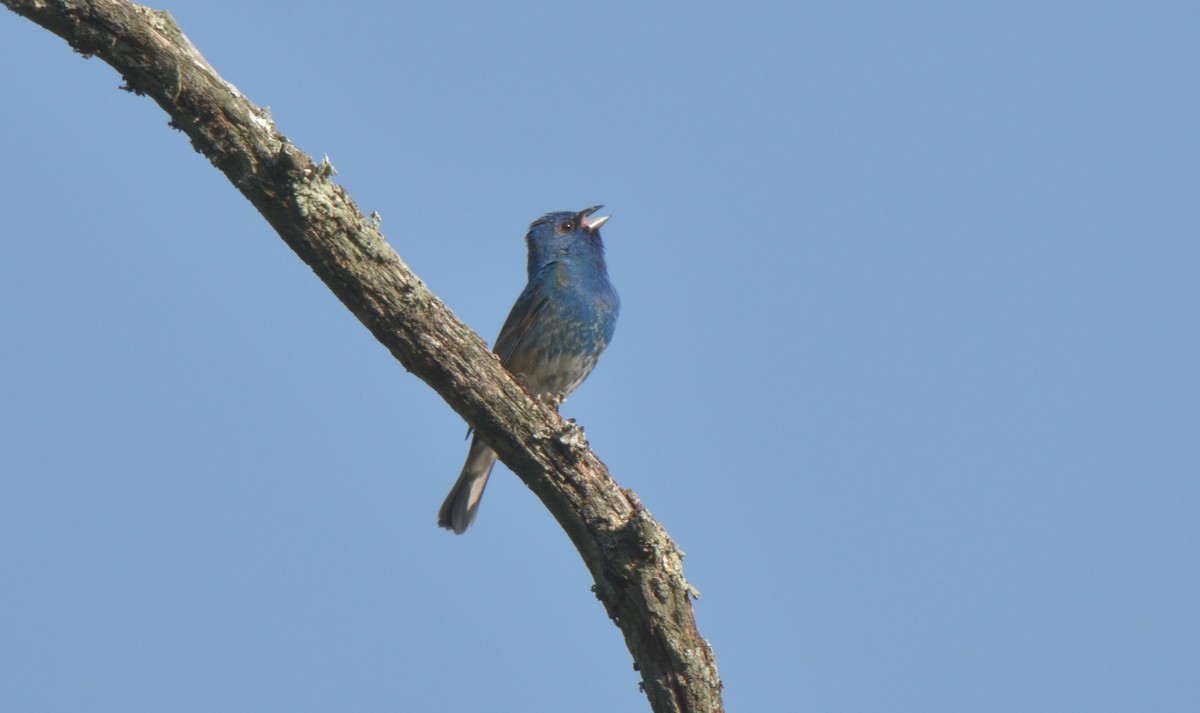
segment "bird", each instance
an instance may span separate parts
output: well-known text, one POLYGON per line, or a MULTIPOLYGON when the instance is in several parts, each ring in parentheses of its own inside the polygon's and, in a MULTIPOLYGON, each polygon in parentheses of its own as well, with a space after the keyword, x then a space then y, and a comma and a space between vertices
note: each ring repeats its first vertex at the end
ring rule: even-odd
MULTIPOLYGON (((574 212, 550 212, 532 223, 526 235, 528 281, 503 324, 493 350, 503 364, 534 398, 556 408, 585 380, 612 339, 620 307, 619 298, 608 277, 600 228, 611 216, 592 217, 603 205, 574 212)), ((454 486, 440 508, 438 525, 461 535, 474 522, 482 495, 497 456, 476 433, 471 442, 468 457, 454 486)))

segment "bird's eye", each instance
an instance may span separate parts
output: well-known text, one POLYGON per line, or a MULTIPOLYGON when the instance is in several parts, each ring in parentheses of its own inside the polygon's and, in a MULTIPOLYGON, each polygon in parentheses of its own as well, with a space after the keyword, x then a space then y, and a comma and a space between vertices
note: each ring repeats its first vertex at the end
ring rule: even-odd
POLYGON ((560 231, 565 232, 570 232, 574 230, 575 224, 571 221, 565 221, 559 224, 560 231))

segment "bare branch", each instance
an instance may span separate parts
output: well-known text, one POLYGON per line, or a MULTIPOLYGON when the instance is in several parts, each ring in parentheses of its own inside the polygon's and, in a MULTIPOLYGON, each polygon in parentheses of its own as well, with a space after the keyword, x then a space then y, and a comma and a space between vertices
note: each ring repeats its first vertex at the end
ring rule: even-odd
POLYGON ((193 143, 265 217, 279 235, 405 368, 426 382, 494 447, 501 459, 536 493, 570 537, 594 577, 596 594, 623 633, 654 712, 711 712, 723 710, 714 655, 696 629, 689 597, 695 594, 682 576, 681 553, 632 492, 620 489, 587 445, 580 430, 537 403, 511 378, 479 337, 461 323, 413 274, 341 187, 332 182, 329 163, 316 164, 277 130, 272 119, 221 78, 181 32, 169 14, 118 0, 0 0, 10 9, 67 40, 81 54, 100 57, 124 76, 128 90, 153 98, 193 143))

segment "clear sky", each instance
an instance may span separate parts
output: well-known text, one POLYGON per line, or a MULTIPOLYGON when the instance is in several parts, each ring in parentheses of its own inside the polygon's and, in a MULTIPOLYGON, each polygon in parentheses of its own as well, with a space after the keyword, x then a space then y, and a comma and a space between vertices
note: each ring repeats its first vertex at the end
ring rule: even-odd
MULTIPOLYGON (((594 374, 565 405, 621 485, 633 489, 685 551, 699 627, 715 648, 730 711, 1200 711, 1200 85, 1200 7, 1195 3, 374 3, 182 1, 165 5, 222 76, 272 112, 282 133, 316 158, 328 153, 344 185, 405 260, 461 318, 491 341, 524 282, 524 228, 542 213, 606 203, 609 270, 624 302, 615 340, 594 374)), ((15 711, 648 711, 622 639, 588 589, 591 581, 568 540, 526 487, 498 468, 473 529, 459 538, 435 527, 435 516, 467 453, 462 420, 378 345, 151 101, 119 90, 117 73, 31 23, 0 10, 3 256, 0 260, 0 709, 15 711)))

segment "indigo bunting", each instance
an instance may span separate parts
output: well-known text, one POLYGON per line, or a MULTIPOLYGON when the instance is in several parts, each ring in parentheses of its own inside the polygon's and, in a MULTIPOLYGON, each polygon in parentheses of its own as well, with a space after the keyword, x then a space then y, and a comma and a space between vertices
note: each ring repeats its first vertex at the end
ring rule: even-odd
MULTIPOLYGON (((613 336, 620 301, 608 278, 599 229, 610 217, 590 218, 602 205, 576 212, 554 212, 546 215, 531 224, 526 236, 528 252, 528 283, 512 307, 493 348, 503 364, 534 398, 556 406, 587 378, 613 336)), ((460 535, 473 523, 483 492, 497 455, 475 434, 459 478, 440 509, 438 524, 460 535)))

